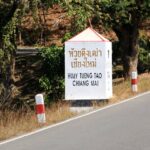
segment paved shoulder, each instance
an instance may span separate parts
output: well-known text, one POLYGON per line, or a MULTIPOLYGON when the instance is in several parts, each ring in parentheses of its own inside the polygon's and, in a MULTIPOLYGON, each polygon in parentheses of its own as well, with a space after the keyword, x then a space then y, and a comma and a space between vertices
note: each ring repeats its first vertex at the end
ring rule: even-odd
POLYGON ((150 150, 150 94, 146 94, 131 101, 117 105, 82 118, 80 118, 62 125, 40 132, 30 136, 25 137, 21 139, 4 144, 0 145, 0 150, 101 150, 150 150))

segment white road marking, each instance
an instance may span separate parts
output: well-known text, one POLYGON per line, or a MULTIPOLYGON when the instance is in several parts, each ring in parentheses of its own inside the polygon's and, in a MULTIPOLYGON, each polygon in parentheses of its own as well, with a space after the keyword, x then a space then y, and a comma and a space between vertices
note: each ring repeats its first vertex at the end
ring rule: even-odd
POLYGON ((111 105, 109 105, 105 107, 98 109, 95 110, 80 116, 74 117, 72 118, 59 123, 45 127, 29 133, 25 134, 21 136, 16 137, 11 139, 6 140, 2 142, 0 142, 0 145, 7 144, 7 143, 15 141, 31 135, 36 134, 45 130, 50 129, 54 127, 56 127, 67 123, 81 118, 85 117, 90 115, 101 111, 115 106, 128 102, 137 98, 145 95, 150 94, 150 91, 143 93, 128 99, 122 101, 111 105))

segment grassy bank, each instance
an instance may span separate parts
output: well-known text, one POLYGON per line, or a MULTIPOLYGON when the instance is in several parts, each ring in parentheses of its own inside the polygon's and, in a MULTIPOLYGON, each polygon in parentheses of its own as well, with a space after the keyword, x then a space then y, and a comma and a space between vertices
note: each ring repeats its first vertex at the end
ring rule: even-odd
MULTIPOLYGON (((41 127, 42 126, 38 124, 37 121, 36 115, 34 111, 30 111, 26 112, 19 111, 15 112, 8 111, 4 112, 0 112, 0 140, 4 140, 11 137, 23 134, 24 133, 29 132, 41 127)), ((130 81, 122 81, 124 80, 120 78, 113 81, 113 98, 106 102, 106 101, 99 103, 99 106, 102 107, 110 104, 115 103, 143 92, 150 91, 150 74, 146 73, 147 74, 143 74, 138 77, 138 92, 136 93, 131 92, 131 88, 130 81)), ((72 113, 69 110, 69 105, 67 104, 61 103, 57 103, 50 107, 51 108, 46 109, 46 113, 47 123, 44 125, 48 125, 56 123, 74 116, 78 114, 72 113)))
POLYGON ((43 126, 50 125, 61 121, 74 116, 76 115, 74 114, 69 111, 69 107, 68 104, 57 103, 57 104, 52 105, 51 107, 46 109, 46 117, 47 123, 43 125, 39 124, 38 125, 37 118, 35 112, 36 111, 32 111, 24 112, 20 110, 20 111, 13 112, 11 111, 0 112, 0 141, 11 137, 20 135, 24 133, 32 131, 43 126))

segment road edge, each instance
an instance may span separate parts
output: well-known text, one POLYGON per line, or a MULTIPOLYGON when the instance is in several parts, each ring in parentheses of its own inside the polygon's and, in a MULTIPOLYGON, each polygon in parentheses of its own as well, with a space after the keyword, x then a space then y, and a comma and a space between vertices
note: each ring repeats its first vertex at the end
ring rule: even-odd
POLYGON ((79 116, 73 117, 64 121, 48 126, 38 129, 29 133, 23 134, 23 135, 8 139, 9 140, 5 140, 1 142, 0 141, 0 146, 14 141, 21 139, 25 137, 33 135, 46 130, 49 129, 65 124, 78 119, 88 116, 101 111, 104 110, 108 109, 115 106, 128 102, 132 100, 136 100, 135 99, 145 95, 150 94, 150 91, 148 91, 143 93, 142 93, 135 96, 121 101, 110 105, 106 106, 102 108, 97 109, 85 114, 79 116))

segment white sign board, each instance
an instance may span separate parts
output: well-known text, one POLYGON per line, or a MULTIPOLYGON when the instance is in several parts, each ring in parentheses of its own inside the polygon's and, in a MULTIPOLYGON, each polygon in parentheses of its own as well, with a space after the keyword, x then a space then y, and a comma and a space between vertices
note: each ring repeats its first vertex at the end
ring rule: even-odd
POLYGON ((112 49, 111 42, 104 38, 99 34, 97 32, 90 28, 88 28, 78 35, 65 43, 65 99, 68 100, 87 100, 106 99, 110 98, 112 95, 112 49))

